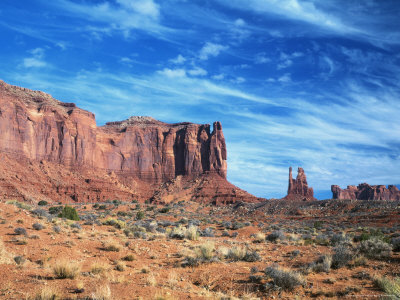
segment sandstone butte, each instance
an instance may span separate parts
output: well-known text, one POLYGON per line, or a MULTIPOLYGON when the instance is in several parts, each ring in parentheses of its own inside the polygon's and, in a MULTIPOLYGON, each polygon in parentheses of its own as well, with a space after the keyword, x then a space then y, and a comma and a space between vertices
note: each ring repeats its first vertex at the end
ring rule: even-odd
POLYGON ((169 124, 158 121, 150 117, 132 117, 124 121, 107 123, 103 126, 97 126, 94 113, 78 108, 74 103, 64 103, 41 91, 35 91, 10 85, 0 81, 0 198, 5 199, 14 199, 35 202, 42 200, 64 202, 99 202, 109 200, 131 201, 133 200, 166 203, 177 200, 194 200, 202 202, 218 204, 233 203, 239 201, 255 202, 261 200, 229 183, 226 179, 227 173, 227 151, 221 123, 214 122, 212 132, 208 124, 179 123, 169 124))
POLYGON ((347 189, 342 189, 337 185, 332 185, 331 190, 333 194, 333 199, 361 200, 385 200, 389 201, 394 200, 400 200, 400 191, 395 185, 390 185, 387 187, 384 185, 374 185, 372 186, 366 183, 362 183, 357 186, 347 186, 347 189))
POLYGON ((288 191, 287 195, 283 198, 284 200, 299 201, 312 201, 316 200, 314 197, 313 187, 308 187, 307 179, 305 173, 303 169, 299 167, 296 179, 293 179, 292 172, 292 167, 290 167, 289 170, 289 174, 288 191))

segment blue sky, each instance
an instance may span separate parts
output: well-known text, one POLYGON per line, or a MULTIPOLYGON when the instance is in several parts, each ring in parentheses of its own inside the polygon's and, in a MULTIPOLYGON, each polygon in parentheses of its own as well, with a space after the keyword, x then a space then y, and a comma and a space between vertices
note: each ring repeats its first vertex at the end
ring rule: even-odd
POLYGON ((217 0, 210 1, 174 0, 18 0, 2 0, 0 6, 0 78, 12 84, 45 91, 62 101, 71 102, 96 114, 98 126, 106 122, 125 119, 132 115, 148 115, 166 122, 188 121, 202 123, 222 122, 228 149, 228 180, 255 195, 269 198, 284 196, 287 190, 288 166, 303 166, 318 198, 329 198, 331 184, 345 185, 366 182, 373 184, 399 184, 400 178, 400 1, 383 1, 217 0))

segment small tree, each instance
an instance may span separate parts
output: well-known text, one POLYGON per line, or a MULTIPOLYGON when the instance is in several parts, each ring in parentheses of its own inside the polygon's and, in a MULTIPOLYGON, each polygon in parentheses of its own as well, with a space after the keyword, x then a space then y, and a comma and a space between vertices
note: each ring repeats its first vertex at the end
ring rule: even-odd
POLYGON ((80 219, 78 214, 75 208, 69 206, 65 206, 62 211, 59 215, 60 218, 64 218, 72 220, 79 221, 80 219))

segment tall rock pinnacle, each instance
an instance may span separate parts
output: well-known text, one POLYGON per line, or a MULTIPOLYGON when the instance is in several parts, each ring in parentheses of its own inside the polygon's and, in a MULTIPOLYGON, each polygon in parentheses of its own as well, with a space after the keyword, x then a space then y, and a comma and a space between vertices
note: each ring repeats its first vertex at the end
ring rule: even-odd
POLYGON ((292 172, 292 167, 290 167, 289 170, 289 176, 288 189, 287 196, 283 199, 290 200, 298 201, 303 200, 315 200, 314 195, 313 189, 310 187, 308 187, 307 179, 305 174, 303 168, 298 167, 298 173, 296 179, 293 179, 292 172))

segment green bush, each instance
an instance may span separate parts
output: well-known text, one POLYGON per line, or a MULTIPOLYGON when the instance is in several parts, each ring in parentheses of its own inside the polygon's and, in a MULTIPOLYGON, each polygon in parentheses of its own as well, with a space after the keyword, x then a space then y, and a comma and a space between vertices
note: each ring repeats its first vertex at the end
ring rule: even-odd
POLYGON ((48 205, 48 202, 43 200, 42 200, 38 202, 39 207, 40 206, 44 206, 48 205))
POLYGON ((56 207, 51 207, 48 209, 50 214, 55 215, 60 214, 63 208, 62 206, 54 206, 56 207))
POLYGON ((71 220, 79 221, 80 219, 78 214, 75 208, 69 206, 65 206, 62 210, 61 212, 58 216, 61 218, 65 218, 71 220))
POLYGON ((138 211, 136 215, 136 219, 139 220, 143 219, 145 215, 143 211, 138 211))

